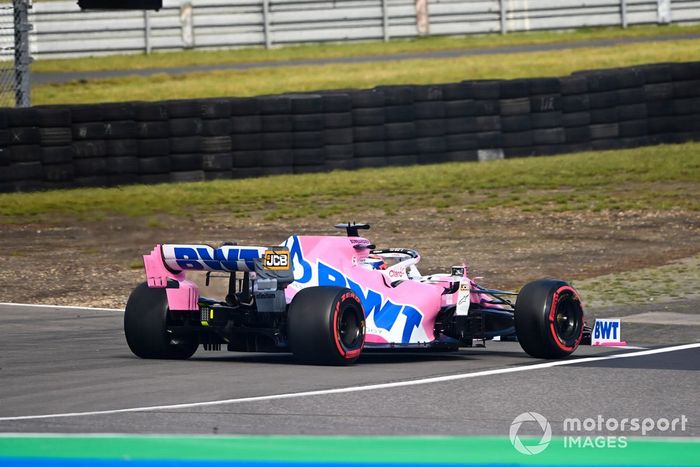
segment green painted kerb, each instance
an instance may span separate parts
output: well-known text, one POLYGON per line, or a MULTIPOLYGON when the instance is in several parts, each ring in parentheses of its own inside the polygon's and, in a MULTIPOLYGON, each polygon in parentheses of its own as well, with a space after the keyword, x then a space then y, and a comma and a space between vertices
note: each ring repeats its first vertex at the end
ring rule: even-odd
POLYGON ((325 437, 287 436, 86 436, 42 436, 0 435, 0 457, 25 458, 158 460, 156 459, 326 462, 425 463, 537 464, 602 465, 653 465, 695 466, 700 463, 700 439, 657 439, 629 438, 627 448, 566 448, 562 438, 553 438, 547 449, 540 454, 528 456, 516 452, 507 437, 362 437, 340 436, 325 437))

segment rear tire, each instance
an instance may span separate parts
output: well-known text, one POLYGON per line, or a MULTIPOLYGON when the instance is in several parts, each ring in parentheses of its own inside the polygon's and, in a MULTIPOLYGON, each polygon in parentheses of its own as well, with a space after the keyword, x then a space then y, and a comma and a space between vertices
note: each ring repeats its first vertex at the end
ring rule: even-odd
POLYGON ((124 331, 128 346, 137 357, 148 359, 187 359, 195 353, 199 345, 195 335, 184 338, 179 338, 177 343, 173 342, 166 330, 166 326, 168 307, 166 290, 162 288, 149 288, 146 283, 142 283, 134 289, 129 298, 126 306, 124 318, 124 331))
POLYGON ((533 357, 551 359, 563 358, 573 353, 581 342, 584 325, 584 316, 580 298, 576 290, 564 281, 549 279, 544 279, 529 283, 523 288, 518 295, 515 307, 514 319, 517 337, 523 350, 533 357))
POLYGON ((349 289, 340 287, 309 287, 298 292, 290 304, 288 315, 288 336, 291 349, 297 359, 305 363, 324 365, 348 365, 354 363, 359 357, 363 348, 365 339, 365 319, 363 307, 357 295, 349 289))

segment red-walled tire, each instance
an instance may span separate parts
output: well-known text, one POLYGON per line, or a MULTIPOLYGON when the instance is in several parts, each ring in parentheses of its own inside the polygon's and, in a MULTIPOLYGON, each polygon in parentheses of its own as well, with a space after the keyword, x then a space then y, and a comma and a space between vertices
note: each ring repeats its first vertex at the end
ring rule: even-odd
POLYGON ((365 319, 363 307, 357 295, 349 289, 340 287, 309 287, 297 293, 289 306, 287 331, 290 347, 295 357, 301 362, 322 365, 348 365, 354 363, 359 357, 364 346, 365 336, 365 319))
POLYGON ((128 346, 137 357, 148 359, 187 359, 195 353, 199 345, 196 336, 183 337, 174 342, 167 332, 166 327, 168 306, 165 288, 149 288, 146 283, 142 283, 132 291, 127 303, 124 316, 124 331, 128 346))
POLYGON ((563 358, 574 352, 582 340, 584 324, 584 315, 580 298, 576 290, 564 281, 549 279, 543 279, 529 283, 521 289, 516 301, 514 317, 517 337, 523 350, 535 358, 555 359, 563 358))

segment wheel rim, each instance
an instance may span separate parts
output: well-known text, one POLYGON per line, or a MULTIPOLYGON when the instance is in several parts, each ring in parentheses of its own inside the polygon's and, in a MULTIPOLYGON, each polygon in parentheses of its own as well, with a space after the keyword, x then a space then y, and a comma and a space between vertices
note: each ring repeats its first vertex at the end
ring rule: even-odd
POLYGON ((579 301, 570 293, 565 293, 560 296, 555 308, 554 319, 554 328, 557 336, 562 343, 568 346, 575 345, 580 335, 583 324, 583 313, 579 301))
POLYGON ((342 346, 347 350, 353 350, 361 347, 363 336, 363 327, 358 315, 358 310, 353 306, 347 306, 342 309, 337 324, 338 337, 342 346))

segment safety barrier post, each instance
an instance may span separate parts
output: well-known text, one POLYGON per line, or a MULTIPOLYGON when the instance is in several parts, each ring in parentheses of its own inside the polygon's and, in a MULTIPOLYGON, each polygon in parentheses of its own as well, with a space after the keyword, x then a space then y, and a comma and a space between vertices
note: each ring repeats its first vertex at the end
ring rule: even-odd
POLYGON ((144 32, 145 52, 147 55, 151 53, 151 44, 150 39, 151 33, 150 14, 150 10, 143 10, 144 26, 144 32))
POLYGON ((383 38, 384 42, 388 42, 390 38, 389 31, 389 24, 388 7, 387 0, 381 0, 382 16, 382 24, 383 38))
POLYGON ((271 48, 272 44, 272 40, 271 36, 269 14, 269 0, 263 0, 262 3, 263 28, 265 47, 267 49, 271 48))
POLYGON ((507 32, 507 7, 506 0, 500 0, 500 28, 501 34, 506 34, 507 32))

